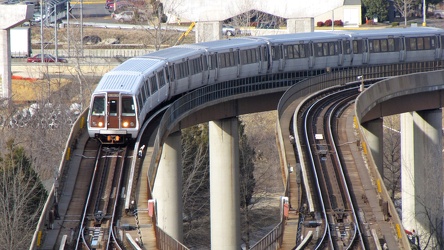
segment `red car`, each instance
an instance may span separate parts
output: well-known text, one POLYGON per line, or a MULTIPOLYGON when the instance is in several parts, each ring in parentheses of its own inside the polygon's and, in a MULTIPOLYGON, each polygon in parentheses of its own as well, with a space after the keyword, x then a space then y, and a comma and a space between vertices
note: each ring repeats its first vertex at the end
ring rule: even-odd
MULTIPOLYGON (((68 62, 66 59, 62 58, 57 58, 57 59, 53 56, 49 54, 44 54, 43 59, 44 62, 57 62, 66 63, 68 62)), ((38 54, 32 57, 27 58, 27 62, 30 63, 42 62, 42 55, 40 54, 38 54)))

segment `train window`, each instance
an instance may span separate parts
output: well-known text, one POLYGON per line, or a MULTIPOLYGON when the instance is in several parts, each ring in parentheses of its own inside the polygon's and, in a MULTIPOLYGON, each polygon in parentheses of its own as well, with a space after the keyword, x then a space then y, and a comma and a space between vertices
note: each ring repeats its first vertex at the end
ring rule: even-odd
POLYGON ((105 115, 105 97, 103 96, 98 96, 94 97, 94 98, 92 110, 92 115, 101 116, 105 115))
POLYGON ((118 110, 118 102, 115 100, 111 100, 109 104, 109 115, 112 116, 117 116, 118 110))
POLYGON ((269 50, 268 52, 267 47, 262 47, 262 54, 264 58, 263 57, 263 61, 268 61, 269 59, 269 50))
POLYGON ((131 96, 126 96, 128 97, 122 97, 122 116, 135 116, 135 108, 134 104, 133 99, 131 96))
POLYGON ((381 52, 387 52, 388 50, 388 40, 386 39, 382 39, 381 41, 380 39, 380 44, 381 52))
POLYGON ((181 79, 186 77, 190 75, 189 74, 188 61, 187 61, 180 63, 176 64, 176 69, 177 79, 181 79))
POLYGON ((284 46, 284 57, 286 58, 293 59, 294 57, 294 50, 292 45, 288 45, 284 46))
POLYGON ((393 38, 389 38, 387 41, 388 47, 388 51, 396 51, 395 46, 395 40, 393 38))
POLYGON ((226 58, 225 60, 225 55, 226 54, 222 53, 218 55, 219 59, 219 64, 220 68, 222 68, 227 67, 226 58))
POLYGON ((278 60, 282 58, 281 53, 280 46, 272 46, 272 60, 278 60))
POLYGON ((229 52, 225 53, 220 53, 218 57, 219 57, 219 64, 220 68, 231 67, 236 65, 236 62, 234 52, 229 52))
POLYGON ((407 50, 409 51, 413 50, 416 50, 416 38, 406 38, 407 42, 407 50))
POLYGON ((216 69, 217 67, 217 59, 216 54, 211 54, 209 60, 210 58, 209 63, 210 61, 209 69, 216 69))
POLYGON ((157 84, 156 76, 155 75, 151 77, 150 78, 150 84, 151 94, 155 93, 155 91, 156 93, 158 89, 157 84))
POLYGON ((256 50, 254 49, 247 49, 249 50, 244 50, 240 51, 241 63, 244 64, 249 64, 257 62, 257 57, 256 50))
POLYGON ((361 49, 360 48, 360 44, 363 42, 361 41, 353 40, 353 53, 356 54, 360 53, 361 49))
POLYGON ((336 55, 338 54, 338 50, 337 43, 335 42, 329 42, 328 44, 329 50, 328 48, 329 52, 330 57, 331 56, 336 55))
POLYGON ((303 58, 307 57, 308 51, 309 51, 309 47, 308 44, 299 44, 301 45, 297 45, 297 48, 299 49, 295 50, 299 53, 299 58, 303 58))
POLYGON ((345 54, 351 54, 351 51, 350 42, 351 41, 347 40, 343 42, 344 49, 343 49, 345 54))
POLYGON ((369 52, 371 52, 376 53, 381 52, 380 40, 370 40, 369 43, 369 52))
POLYGON ((157 74, 159 81, 159 88, 163 88, 161 87, 165 86, 166 83, 164 75, 164 70, 161 70, 161 71, 157 73, 157 74))
POLYGON ((322 43, 315 43, 315 55, 319 57, 323 56, 323 54, 322 43))
POLYGON ((203 71, 207 70, 209 68, 208 65, 207 58, 205 57, 201 57, 202 65, 202 67, 203 71))
POLYGON ((169 66, 168 68, 168 72, 167 77, 168 75, 168 80, 171 82, 175 80, 175 73, 174 66, 169 66))
POLYGON ((424 41, 422 37, 418 38, 417 39, 417 49, 420 50, 424 50, 424 41))
POLYGON ((149 87, 149 81, 147 78, 143 86, 143 90, 146 97, 149 97, 150 96, 149 87))
POLYGON ((138 104, 141 110, 142 106, 143 108, 143 102, 144 104, 142 92, 140 92, 138 96, 138 104))
POLYGON ((200 57, 195 59, 190 60, 190 72, 192 75, 195 74, 201 73, 203 71, 202 68, 202 61, 200 57))
POLYGON ((149 94, 149 90, 147 94, 147 90, 148 86, 144 85, 143 85, 140 91, 142 93, 141 97, 143 98, 142 100, 144 103, 147 97, 148 99, 149 94))
POLYGON ((430 37, 424 37, 424 49, 429 50, 433 48, 432 46, 433 46, 432 44, 434 44, 434 39, 430 37), (433 40, 433 43, 432 42, 433 40))

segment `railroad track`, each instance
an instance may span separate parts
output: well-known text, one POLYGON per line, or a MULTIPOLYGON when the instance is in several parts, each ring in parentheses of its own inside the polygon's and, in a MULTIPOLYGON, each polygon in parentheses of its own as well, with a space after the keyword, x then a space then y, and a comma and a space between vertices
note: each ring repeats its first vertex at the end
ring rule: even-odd
MULTIPOLYGON (((359 95, 358 88, 337 90, 332 93, 324 93, 314 97, 310 97, 299 110, 297 125, 298 138, 306 138, 302 143, 303 157, 306 167, 308 185, 310 192, 307 196, 307 202, 312 196, 311 207, 304 209, 301 214, 304 221, 300 223, 299 235, 309 235, 313 238, 308 246, 315 249, 367 249, 366 240, 362 238, 359 221, 353 203, 339 155, 335 146, 336 142, 334 135, 337 131, 337 119, 345 108, 359 95), (305 233, 311 230, 310 234, 305 233), (302 233, 304 227, 305 234, 302 233)), ((300 240, 297 244, 301 244, 300 240)))
POLYGON ((119 201, 120 186, 124 177, 125 161, 128 151, 128 147, 104 147, 100 144, 94 168, 92 175, 88 193, 81 221, 75 249, 124 249, 121 243, 121 239, 116 236, 116 221, 120 216, 119 205, 119 201))

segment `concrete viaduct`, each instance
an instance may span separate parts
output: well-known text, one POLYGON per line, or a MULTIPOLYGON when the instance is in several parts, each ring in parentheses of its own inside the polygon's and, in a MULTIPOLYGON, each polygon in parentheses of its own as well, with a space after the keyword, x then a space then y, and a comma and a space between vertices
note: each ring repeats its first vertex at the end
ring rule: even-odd
POLYGON ((444 233, 442 227, 444 210, 443 205, 444 199, 442 143, 443 134, 442 127, 442 108, 444 104, 444 70, 428 73, 418 73, 389 79, 378 83, 364 91, 356 101, 356 115, 364 131, 367 144, 371 151, 375 164, 378 168, 380 175, 383 176, 383 124, 382 117, 401 113, 401 169, 402 213, 402 222, 405 229, 418 232, 422 242, 426 242, 429 236, 434 242, 444 238, 444 233))
MULTIPOLYGON (((374 161, 381 170, 383 161, 382 146, 382 117, 388 115, 402 113, 401 137, 402 165, 403 224, 406 229, 414 228, 420 232, 430 232, 430 220, 443 222, 443 180, 442 150, 442 116, 444 71, 406 76, 390 79, 367 89, 356 101, 356 115, 364 130, 374 161)), ((236 119, 229 118, 210 122, 210 161, 211 167, 210 182, 214 185, 225 188, 211 188, 211 207, 225 207, 217 210, 217 214, 211 214, 213 249, 238 249, 240 245, 239 206, 238 192, 239 188, 238 180, 237 129, 236 119), (224 237, 213 237, 213 235, 224 235, 224 237)), ((172 0, 165 0, 166 11, 174 11, 176 16, 198 21, 196 42, 219 39, 222 20, 253 9, 286 18, 288 32, 314 31, 313 16, 329 12, 343 5, 344 1, 313 1, 309 2, 277 0, 273 1, 254 1, 218 0, 210 1, 198 0, 185 4, 172 0)), ((165 187, 154 191, 153 195, 159 199, 158 208, 159 215, 169 220, 158 219, 159 226, 176 239, 182 239, 181 196, 178 185, 180 178, 180 133, 174 133, 169 135, 164 144, 156 184, 165 187)), ((2 97, 9 100, 11 96, 11 76, 9 34, 9 29, 22 23, 32 17, 32 7, 25 5, 3 5, 0 9, 0 68, 3 76, 2 97)), ((444 237, 444 235, 434 235, 433 237, 444 237)))

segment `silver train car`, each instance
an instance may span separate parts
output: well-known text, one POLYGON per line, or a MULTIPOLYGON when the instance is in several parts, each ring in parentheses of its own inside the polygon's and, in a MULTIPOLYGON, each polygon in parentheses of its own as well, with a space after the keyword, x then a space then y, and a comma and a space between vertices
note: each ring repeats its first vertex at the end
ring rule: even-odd
POLYGON ((444 30, 436 28, 414 27, 356 31, 315 32, 238 38, 175 46, 128 60, 104 75, 92 95, 87 123, 88 133, 91 138, 98 138, 103 144, 124 143, 137 137, 140 128, 149 112, 153 110, 164 102, 191 90, 210 84, 253 76, 285 72, 319 70, 329 68, 360 66, 407 62, 441 60, 444 40, 444 30))

